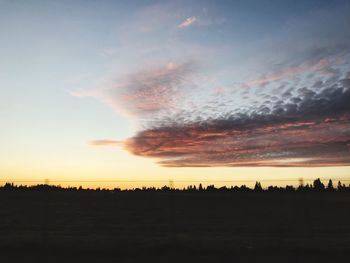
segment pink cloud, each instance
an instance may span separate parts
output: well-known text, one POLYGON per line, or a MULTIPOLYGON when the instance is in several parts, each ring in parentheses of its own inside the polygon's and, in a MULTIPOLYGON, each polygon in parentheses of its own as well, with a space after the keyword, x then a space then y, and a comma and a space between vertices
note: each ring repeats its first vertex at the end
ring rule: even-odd
POLYGON ((190 125, 181 128, 171 127, 144 131, 124 142, 126 149, 136 155, 161 159, 160 164, 167 167, 194 167, 201 166, 205 167, 226 166, 274 166, 279 167, 310 166, 339 166, 350 165, 349 148, 345 146, 350 140, 348 132, 350 126, 348 119, 344 121, 339 118, 331 122, 289 122, 278 124, 265 124, 254 127, 238 128, 231 127, 227 128, 205 127, 190 125))
POLYGON ((185 20, 178 25, 177 24, 177 28, 183 28, 191 26, 191 25, 197 21, 197 18, 193 16, 186 18, 185 20))
POLYGON ((302 74, 308 71, 312 72, 313 71, 319 71, 323 70, 330 65, 329 61, 325 59, 321 59, 316 63, 306 63, 293 67, 288 68, 271 74, 262 76, 256 79, 254 79, 245 83, 245 85, 251 86, 268 84, 270 82, 285 79, 296 76, 297 75, 302 74))
POLYGON ((93 97, 108 105, 118 113, 125 116, 130 117, 142 118, 152 115, 153 116, 162 111, 166 111, 172 108, 177 107, 178 101, 182 99, 184 95, 184 88, 192 73, 194 66, 192 62, 188 62, 180 64, 169 63, 160 67, 146 69, 122 76, 116 80, 109 81, 104 84, 104 87, 92 90, 87 90, 71 92, 71 95, 81 97, 93 97))

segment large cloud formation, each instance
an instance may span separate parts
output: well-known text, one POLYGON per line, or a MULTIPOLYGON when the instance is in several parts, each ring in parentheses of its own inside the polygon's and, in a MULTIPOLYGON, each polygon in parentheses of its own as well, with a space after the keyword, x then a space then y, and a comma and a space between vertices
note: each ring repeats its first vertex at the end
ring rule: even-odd
MULTIPOLYGON (((348 28, 349 21, 348 8, 343 10, 338 9, 337 16, 316 13, 285 26, 286 35, 279 32, 251 48, 247 47, 239 50, 223 48, 203 49, 197 52, 189 52, 194 46, 197 51, 199 46, 188 45, 184 43, 172 44, 170 48, 180 52, 170 52, 173 59, 167 59, 162 50, 152 67, 137 59, 138 69, 123 75, 101 89, 75 94, 82 96, 92 96, 107 104, 117 111, 141 124, 137 133, 132 137, 124 141, 96 140, 89 143, 96 146, 107 145, 121 145, 130 152, 139 156, 154 158, 162 165, 167 167, 228 166, 274 166, 278 167, 311 166, 350 166, 350 32, 348 28), (186 55, 179 57, 185 51, 198 55, 193 57, 186 55)), ((183 27, 199 21, 194 19, 184 21, 183 27)), ((153 61, 154 52, 147 59, 153 61)), ((161 34, 149 38, 155 40, 161 34)), ((193 29, 189 26, 185 31, 193 29)))
MULTIPOLYGON (((330 57, 314 63, 309 63, 260 77, 248 84, 243 82, 233 89, 220 89, 213 92, 198 88, 192 83, 194 67, 192 63, 176 64, 168 64, 162 67, 133 74, 124 77, 126 85, 118 85, 104 91, 106 97, 111 99, 112 104, 127 110, 131 114, 144 121, 144 128, 133 137, 117 144, 124 146, 127 151, 139 156, 156 158, 162 166, 171 167, 246 166, 274 166, 278 167, 311 166, 342 166, 350 164, 350 71, 344 71, 347 67, 346 63, 335 63, 340 59, 330 57)), ((106 144, 99 141, 90 144, 97 146, 106 144)))
POLYGON ((285 94, 285 101, 278 101, 269 105, 261 105, 252 109, 249 114, 236 114, 219 119, 215 119, 181 125, 177 123, 143 131, 125 142, 126 148, 135 155, 160 158, 160 164, 173 167, 194 166, 337 166, 350 164, 350 78, 339 79, 339 80, 329 88, 326 83, 315 83, 321 90, 317 92, 307 88, 301 88, 297 90, 298 95, 285 94))

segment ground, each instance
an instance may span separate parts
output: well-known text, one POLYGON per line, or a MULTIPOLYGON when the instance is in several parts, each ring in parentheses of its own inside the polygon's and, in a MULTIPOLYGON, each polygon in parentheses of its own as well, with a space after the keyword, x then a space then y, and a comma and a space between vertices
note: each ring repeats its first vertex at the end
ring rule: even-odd
POLYGON ((1 262, 173 262, 257 262, 350 262, 350 193, 335 193, 260 192, 123 192, 47 191, 4 191, 0 192, 0 254, 1 262))

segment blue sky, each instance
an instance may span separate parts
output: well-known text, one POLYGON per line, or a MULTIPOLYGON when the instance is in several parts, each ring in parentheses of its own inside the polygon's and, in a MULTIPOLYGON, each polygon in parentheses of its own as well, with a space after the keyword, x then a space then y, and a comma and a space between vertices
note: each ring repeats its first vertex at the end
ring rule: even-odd
MULTIPOLYGON (((154 168, 160 166, 259 166, 263 161, 268 166, 344 166, 349 165, 349 159, 338 159, 349 151, 349 109, 345 106, 335 108, 334 103, 342 106, 348 95, 350 45, 349 18, 350 4, 346 1, 0 1, 0 65, 1 79, 0 116, 2 120, 1 138, 2 142, 0 172, 25 177, 34 175, 25 173, 34 162, 39 168, 50 154, 55 159, 48 172, 63 167, 78 169, 72 160, 87 161, 100 167, 106 158, 111 162, 121 160, 137 163, 135 155, 145 159, 154 168), (174 137, 173 130, 204 135, 203 125, 221 136, 213 142, 202 141, 197 137, 168 141, 168 136, 174 137), (270 149, 264 142, 276 140, 274 136, 290 136, 292 144, 307 144, 315 149, 309 153, 305 148, 289 149, 284 141, 270 149), (166 148, 158 146, 153 151, 137 142, 145 140, 144 135, 155 134, 157 138, 165 134, 158 131, 168 132, 161 144, 166 148), (240 133, 240 141, 233 140, 239 125, 254 134, 250 137, 240 133), (209 153, 216 147, 228 147, 228 153, 221 153, 219 163, 217 157, 209 153), (294 130, 280 130, 283 125, 299 125, 307 122, 309 126, 294 130), (248 152, 242 144, 263 147, 264 152, 248 152), (301 140, 299 134, 319 138, 319 143, 301 140), (93 148, 101 145, 114 147, 116 152, 104 149, 97 151, 93 148), (204 147, 199 150, 187 145, 187 139, 204 147), (262 129, 273 129, 277 135, 256 133, 262 129), (259 127, 249 128, 241 123, 251 123, 259 127), (14 170, 17 162, 24 168, 20 171, 14 170), (265 120, 274 118, 273 126, 265 120), (322 149, 321 141, 329 143, 322 149), (232 154, 238 147, 243 151, 232 154), (316 114, 316 107, 324 108, 316 114), (198 155, 198 151, 205 152, 205 156, 198 155), (317 128, 320 133, 312 133, 317 128)), ((145 143, 153 149, 155 139, 151 135, 152 141, 145 143)), ((118 173, 118 167, 113 166, 113 173, 118 173)), ((38 175, 48 171, 38 169, 38 175)), ((79 178, 86 172, 82 169, 79 178)))

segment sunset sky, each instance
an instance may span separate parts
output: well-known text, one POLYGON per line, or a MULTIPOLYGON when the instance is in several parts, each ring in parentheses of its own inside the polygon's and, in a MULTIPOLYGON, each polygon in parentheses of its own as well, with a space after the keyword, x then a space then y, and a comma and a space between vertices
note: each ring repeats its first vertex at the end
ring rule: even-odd
POLYGON ((350 179, 350 1, 259 1, 6 1, 0 0, 0 142, 0 183, 11 181, 24 184, 41 183, 46 179, 55 184, 113 187, 161 186, 173 179, 175 187, 201 182, 219 185, 252 184, 254 180, 261 180, 263 186, 274 184, 298 184, 298 179, 311 180, 318 177, 350 179))

